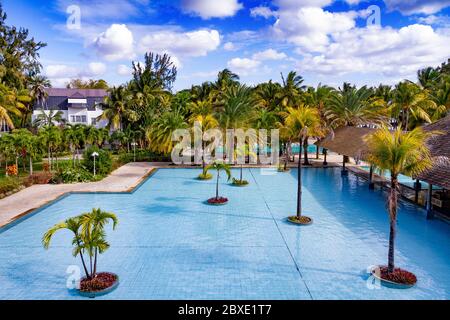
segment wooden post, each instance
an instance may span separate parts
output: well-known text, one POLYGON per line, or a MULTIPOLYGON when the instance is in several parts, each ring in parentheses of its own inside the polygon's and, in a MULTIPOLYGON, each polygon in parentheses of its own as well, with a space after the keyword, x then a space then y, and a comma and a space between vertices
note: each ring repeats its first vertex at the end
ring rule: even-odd
POLYGON ((421 190, 421 184, 419 179, 416 179, 416 181, 414 185, 415 189, 415 196, 414 201, 417 205, 419 198, 419 193, 421 190))
POLYGON ((427 213, 427 219, 433 219, 434 217, 434 215, 432 207, 432 186, 430 183, 429 185, 427 197, 426 207, 427 213))
POLYGON ((344 176, 348 175, 348 172, 346 168, 346 162, 347 158, 344 154, 343 157, 343 165, 341 173, 342 176, 344 176))
POLYGON ((370 165, 369 176, 369 189, 373 190, 374 189, 373 174, 373 165, 370 165))

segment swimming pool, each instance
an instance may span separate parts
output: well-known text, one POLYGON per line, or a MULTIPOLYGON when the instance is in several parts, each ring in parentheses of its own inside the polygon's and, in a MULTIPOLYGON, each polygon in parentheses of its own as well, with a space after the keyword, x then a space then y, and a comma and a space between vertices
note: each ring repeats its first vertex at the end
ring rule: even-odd
POLYGON ((64 232, 56 234, 48 252, 42 248, 40 240, 43 233, 52 225, 66 218, 97 207, 116 213, 120 221, 116 231, 107 231, 111 247, 99 260, 99 269, 120 274, 120 286, 113 292, 97 299, 450 299, 449 253, 450 226, 438 220, 427 221, 423 210, 402 202, 400 207, 396 257, 397 265, 408 269, 418 276, 417 287, 406 290, 396 290, 383 287, 372 289, 367 284, 366 268, 371 265, 386 262, 389 225, 385 205, 385 195, 380 191, 369 191, 366 181, 351 174, 347 177, 341 177, 339 168, 318 169, 304 168, 304 212, 315 220, 311 226, 301 227, 286 224, 285 217, 295 211, 296 169, 288 173, 271 175, 256 169, 245 169, 244 176, 251 184, 241 189, 221 181, 221 194, 231 199, 228 205, 219 207, 205 205, 204 201, 214 194, 214 181, 201 182, 194 179, 201 170, 195 169, 160 169, 132 194, 73 194, 60 200, 22 221, 0 232, 0 299, 84 299, 66 289, 66 270, 69 265, 80 265, 79 261, 71 256, 70 235, 64 232))

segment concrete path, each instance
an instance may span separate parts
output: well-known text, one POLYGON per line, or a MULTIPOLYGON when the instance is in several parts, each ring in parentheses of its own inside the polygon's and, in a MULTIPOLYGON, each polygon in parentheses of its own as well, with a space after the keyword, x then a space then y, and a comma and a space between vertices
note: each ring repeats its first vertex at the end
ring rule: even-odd
POLYGON ((114 171, 107 177, 101 181, 89 183, 65 184, 53 185, 49 184, 45 185, 34 185, 19 192, 0 200, 0 227, 5 225, 14 220, 48 203, 69 192, 126 192, 130 191, 135 187, 151 172, 154 167, 151 163, 130 163, 121 167, 114 171))

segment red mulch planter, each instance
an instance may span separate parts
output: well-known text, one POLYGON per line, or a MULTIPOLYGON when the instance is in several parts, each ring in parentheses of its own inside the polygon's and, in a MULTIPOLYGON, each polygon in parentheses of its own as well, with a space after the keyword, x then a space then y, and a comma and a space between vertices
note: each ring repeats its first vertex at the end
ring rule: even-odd
POLYGON ((105 290, 111 287, 116 283, 118 279, 117 275, 111 273, 103 272, 102 273, 98 273, 95 278, 91 279, 83 278, 80 283, 80 291, 83 292, 97 292, 105 290))
POLYGON ((214 197, 207 200, 208 204, 215 205, 222 205, 227 203, 228 201, 228 199, 224 197, 217 197, 219 198, 214 197))
POLYGON ((408 271, 399 268, 395 268, 393 272, 391 273, 388 272, 388 267, 386 266, 380 266, 380 275, 381 279, 399 284, 411 286, 415 284, 417 280, 416 276, 412 273, 408 271))

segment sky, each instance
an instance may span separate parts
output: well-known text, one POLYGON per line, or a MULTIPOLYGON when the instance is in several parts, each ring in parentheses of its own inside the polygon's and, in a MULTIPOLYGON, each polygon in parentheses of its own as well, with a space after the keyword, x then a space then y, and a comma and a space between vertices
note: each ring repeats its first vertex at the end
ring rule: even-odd
POLYGON ((281 82, 281 75, 293 70, 304 77, 305 84, 315 86, 320 83, 338 87, 345 81, 359 85, 393 84, 404 79, 416 80, 416 70, 428 66, 438 66, 450 57, 450 0, 407 1, 393 0, 219 0, 2 0, 3 6, 8 16, 7 24, 28 28, 33 37, 48 44, 41 52, 42 71, 52 82, 53 87, 63 87, 71 78, 104 79, 112 85, 119 85, 131 80, 131 61, 142 62, 145 52, 169 53, 178 67, 178 76, 173 90, 180 90, 205 81, 213 81, 220 70, 227 68, 238 74, 243 82, 251 85, 270 80, 281 82))

